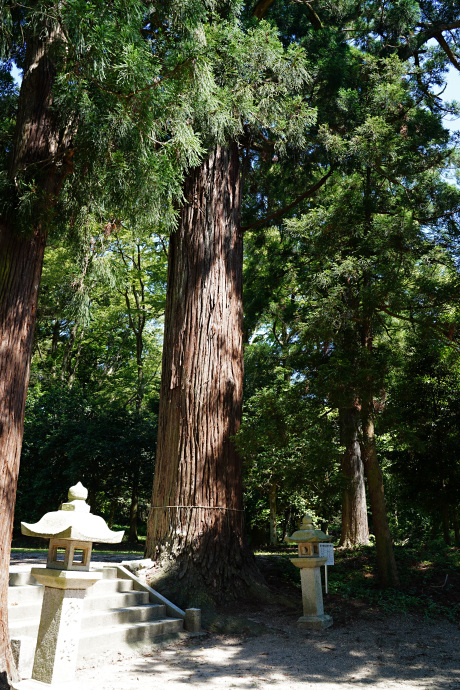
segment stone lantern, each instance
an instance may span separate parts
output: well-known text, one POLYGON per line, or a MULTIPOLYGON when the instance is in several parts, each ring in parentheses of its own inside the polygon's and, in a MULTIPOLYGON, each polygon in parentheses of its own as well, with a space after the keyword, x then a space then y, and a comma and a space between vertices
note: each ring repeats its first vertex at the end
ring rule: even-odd
POLYGON ((306 514, 302 521, 301 528, 290 537, 285 537, 285 541, 298 544, 298 557, 290 559, 293 564, 300 569, 302 594, 303 614, 298 620, 298 625, 305 628, 320 630, 331 626, 333 621, 331 616, 324 614, 320 567, 326 563, 328 557, 319 557, 319 543, 328 542, 332 540, 320 530, 315 529, 310 515, 306 514))
POLYGON ((122 540, 123 532, 112 532, 102 518, 92 514, 86 502, 88 491, 79 483, 68 491, 68 502, 62 504, 59 510, 45 514, 36 524, 20 523, 23 535, 50 539, 46 568, 32 568, 31 573, 39 583, 45 586, 37 643, 31 680, 24 681, 15 686, 23 690, 44 687, 67 687, 75 673, 83 603, 86 590, 103 577, 101 571, 90 571, 92 542, 117 543, 122 540))

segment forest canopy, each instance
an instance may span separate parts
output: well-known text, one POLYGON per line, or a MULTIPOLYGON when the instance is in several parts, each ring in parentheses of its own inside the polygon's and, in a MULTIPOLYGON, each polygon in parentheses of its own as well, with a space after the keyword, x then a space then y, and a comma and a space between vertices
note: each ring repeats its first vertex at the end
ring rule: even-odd
POLYGON ((458 2, 399 0, 393 2, 185 1, 147 4, 136 0, 86 3, 68 0, 64 3, 2 1, 0 92, 0 253, 2 422, 1 457, 11 479, 2 489, 1 501, 9 507, 3 552, 8 552, 17 482, 16 528, 25 514, 33 520, 64 499, 68 486, 81 480, 89 490, 91 507, 113 524, 126 525, 131 544, 147 534, 146 554, 164 563, 173 556, 182 576, 223 592, 231 583, 258 580, 247 545, 279 544, 306 510, 344 547, 375 542, 381 586, 399 585, 392 544, 423 532, 460 545, 460 253, 459 134, 445 125, 460 117, 460 104, 442 97, 450 69, 460 71, 460 6, 458 2), (216 575, 207 569, 219 552, 226 563, 216 575))

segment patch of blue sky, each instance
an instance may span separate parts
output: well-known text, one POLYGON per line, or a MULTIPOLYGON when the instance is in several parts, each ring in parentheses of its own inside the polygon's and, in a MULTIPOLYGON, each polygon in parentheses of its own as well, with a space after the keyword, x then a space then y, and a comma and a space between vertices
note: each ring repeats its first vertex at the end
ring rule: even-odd
POLYGON ((22 82, 22 70, 19 70, 15 63, 13 63, 11 73, 15 82, 18 86, 20 86, 22 82))
MULTIPOLYGON (((443 102, 450 102, 455 101, 460 102, 460 72, 452 66, 449 71, 446 81, 446 87, 442 95, 443 102)), ((460 115, 458 116, 447 114, 443 117, 444 126, 451 131, 460 131, 460 115)))

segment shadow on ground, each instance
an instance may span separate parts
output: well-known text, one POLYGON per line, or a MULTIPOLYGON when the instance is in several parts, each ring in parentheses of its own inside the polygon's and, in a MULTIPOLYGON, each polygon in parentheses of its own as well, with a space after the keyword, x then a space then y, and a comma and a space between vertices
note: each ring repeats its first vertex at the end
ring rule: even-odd
POLYGON ((85 690, 130 690, 164 686, 173 690, 184 689, 186 685, 201 690, 264 688, 269 685, 285 690, 344 688, 351 687, 460 689, 460 638, 458 628, 448 622, 427 623, 420 616, 389 617, 381 621, 354 621, 347 627, 334 628, 318 633, 299 632, 295 627, 296 615, 274 608, 253 615, 251 619, 265 625, 267 633, 256 637, 238 637, 230 635, 209 635, 188 639, 164 649, 153 650, 145 654, 126 658, 111 659, 111 665, 95 665, 80 671, 80 678, 85 681, 85 690))

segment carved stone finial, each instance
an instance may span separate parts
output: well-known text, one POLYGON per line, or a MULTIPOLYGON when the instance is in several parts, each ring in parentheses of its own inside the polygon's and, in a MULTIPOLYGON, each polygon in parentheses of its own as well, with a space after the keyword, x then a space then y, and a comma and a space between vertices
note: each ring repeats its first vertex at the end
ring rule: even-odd
POLYGON ((88 490, 79 481, 75 486, 71 487, 68 492, 68 501, 61 504, 60 509, 58 510, 65 511, 90 512, 90 506, 86 503, 86 499, 88 496, 88 490))
POLYGON ((75 486, 71 487, 68 492, 68 500, 70 501, 77 500, 81 500, 86 501, 88 495, 88 491, 79 481, 75 486))
POLYGON ((301 529, 314 529, 313 521, 311 515, 307 513, 304 516, 301 523, 301 529))

